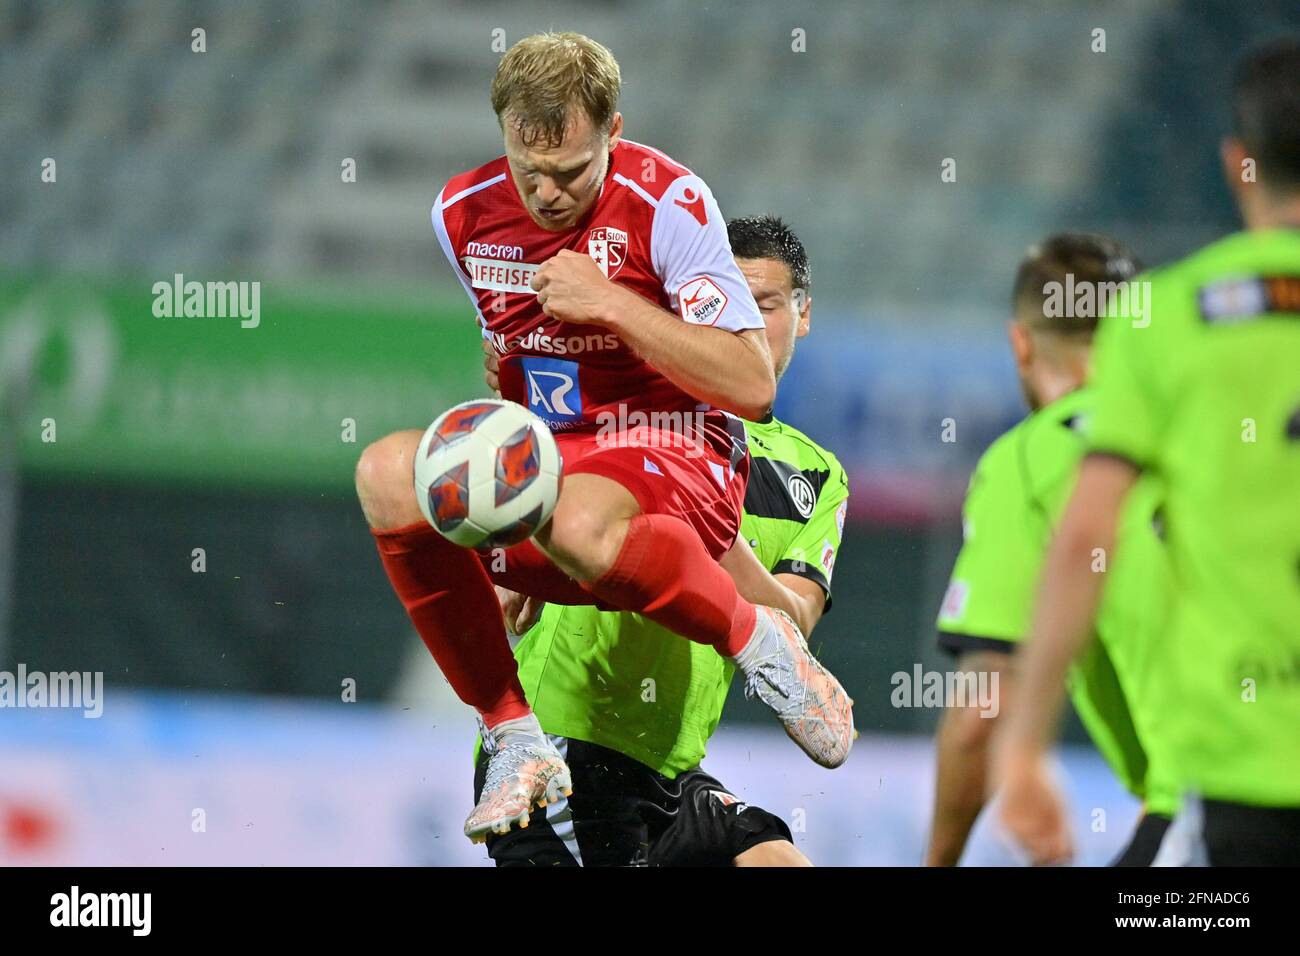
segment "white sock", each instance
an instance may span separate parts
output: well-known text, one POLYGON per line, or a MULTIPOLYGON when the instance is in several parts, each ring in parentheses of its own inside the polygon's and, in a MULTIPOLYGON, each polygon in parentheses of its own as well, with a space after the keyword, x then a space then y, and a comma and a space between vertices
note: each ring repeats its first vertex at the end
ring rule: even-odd
POLYGON ((759 609, 757 613, 755 629, 750 638, 741 650, 731 658, 743 673, 748 673, 748 669, 762 656, 766 653, 770 638, 775 635, 775 629, 770 626, 770 622, 763 610, 759 609))
POLYGON ((488 730, 484 724, 482 728, 499 743, 507 736, 516 735, 522 735, 531 738, 537 738, 544 737, 544 733, 536 716, 531 711, 522 717, 500 722, 488 730))

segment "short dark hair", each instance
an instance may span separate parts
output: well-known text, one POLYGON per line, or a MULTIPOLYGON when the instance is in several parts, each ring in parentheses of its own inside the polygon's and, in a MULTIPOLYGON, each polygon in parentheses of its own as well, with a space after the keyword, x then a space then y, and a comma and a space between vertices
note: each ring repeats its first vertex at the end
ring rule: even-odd
POLYGON ((1023 258, 1016 273, 1013 290, 1013 308, 1018 315, 1029 316, 1028 324, 1041 330, 1068 335, 1091 336, 1095 331, 1099 316, 1104 313, 1105 303, 1099 300, 1092 315, 1068 314, 1049 317, 1045 304, 1048 298, 1047 286, 1052 283, 1066 284, 1068 275, 1076 288, 1090 282, 1097 285, 1128 282, 1141 270, 1141 265, 1130 248, 1117 240, 1102 235, 1080 232, 1060 232, 1052 235, 1030 247, 1023 258))
POLYGON ((1233 87, 1233 132, 1244 144, 1251 157, 1257 159, 1261 181, 1287 189, 1300 187, 1300 36, 1293 35, 1275 40, 1253 50, 1238 64, 1233 87))
POLYGON ((810 294, 810 268, 807 253, 802 243, 787 223, 773 214, 732 219, 727 224, 728 235, 733 255, 739 258, 752 259, 774 259, 783 262, 789 269, 793 288, 804 290, 805 294, 810 294))

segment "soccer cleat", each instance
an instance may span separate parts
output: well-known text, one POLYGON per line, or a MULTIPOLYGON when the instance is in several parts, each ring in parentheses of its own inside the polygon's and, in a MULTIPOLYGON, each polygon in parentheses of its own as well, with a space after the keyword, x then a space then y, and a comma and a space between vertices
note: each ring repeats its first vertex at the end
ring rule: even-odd
POLYGON ((531 713, 524 717, 504 722, 489 730, 480 719, 480 729, 484 750, 489 756, 486 778, 478 804, 465 822, 464 833, 474 843, 484 842, 490 834, 505 834, 515 825, 526 829, 533 806, 544 807, 572 793, 571 774, 560 753, 542 730, 535 716, 531 713))
POLYGON ((756 697, 776 713, 788 734, 812 760, 824 767, 835 768, 844 762, 857 735, 853 725, 852 702, 836 678, 813 657, 799 628, 788 614, 778 609, 758 605, 755 628, 750 641, 734 659, 745 677, 745 697, 756 697))

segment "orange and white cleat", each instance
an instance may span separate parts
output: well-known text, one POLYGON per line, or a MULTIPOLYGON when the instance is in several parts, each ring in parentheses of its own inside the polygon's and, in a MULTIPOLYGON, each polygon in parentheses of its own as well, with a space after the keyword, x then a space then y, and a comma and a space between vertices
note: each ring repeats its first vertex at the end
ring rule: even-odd
POLYGON ((515 825, 526 829, 533 806, 542 807, 572 794, 571 774, 563 757, 545 734, 535 716, 531 714, 501 723, 489 729, 479 721, 484 750, 489 756, 485 782, 477 805, 465 823, 464 833, 474 843, 484 842, 490 834, 505 834, 515 825))
POLYGON ((745 697, 757 697, 777 714, 788 735, 813 761, 824 767, 835 768, 844 762, 857 735, 853 725, 852 702, 837 679, 813 657, 798 626, 783 610, 759 605, 753 636, 734 660, 745 676, 745 697))

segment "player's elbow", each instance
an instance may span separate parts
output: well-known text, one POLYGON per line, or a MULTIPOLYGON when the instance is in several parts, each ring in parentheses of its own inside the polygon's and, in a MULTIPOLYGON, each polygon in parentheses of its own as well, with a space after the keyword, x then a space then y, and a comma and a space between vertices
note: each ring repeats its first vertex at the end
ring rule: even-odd
POLYGON ((774 403, 776 394, 776 383, 770 366, 756 367, 741 387, 736 388, 730 400, 727 410, 748 420, 757 421, 765 417, 770 411, 774 403))
POLYGON ((795 593, 796 612, 795 619, 805 637, 810 636, 824 614, 825 600, 815 600, 807 596, 795 593))

